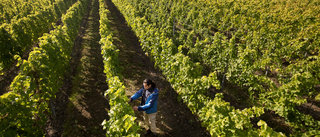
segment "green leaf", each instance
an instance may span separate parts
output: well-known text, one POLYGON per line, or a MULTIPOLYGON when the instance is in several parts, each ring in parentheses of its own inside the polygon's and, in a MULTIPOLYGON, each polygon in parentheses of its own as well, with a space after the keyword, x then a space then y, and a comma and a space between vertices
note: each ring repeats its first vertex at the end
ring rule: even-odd
POLYGON ((320 94, 318 94, 315 98, 315 100, 320 101, 320 94))

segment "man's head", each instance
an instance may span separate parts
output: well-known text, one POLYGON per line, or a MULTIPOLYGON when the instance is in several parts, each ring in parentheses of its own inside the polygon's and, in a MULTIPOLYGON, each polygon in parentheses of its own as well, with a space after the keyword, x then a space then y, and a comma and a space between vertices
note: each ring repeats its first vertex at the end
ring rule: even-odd
POLYGON ((153 81, 149 79, 145 79, 143 82, 144 89, 148 89, 152 87, 153 81))

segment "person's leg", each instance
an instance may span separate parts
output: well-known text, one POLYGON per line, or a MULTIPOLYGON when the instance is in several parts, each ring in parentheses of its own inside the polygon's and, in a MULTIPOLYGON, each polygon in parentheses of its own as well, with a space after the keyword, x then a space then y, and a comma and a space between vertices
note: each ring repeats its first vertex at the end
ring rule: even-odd
POLYGON ((144 123, 146 126, 146 128, 147 132, 146 130, 145 135, 147 135, 151 133, 150 122, 149 115, 144 112, 143 113, 144 123))
POLYGON ((150 125, 149 123, 150 127, 150 128, 153 133, 157 133, 156 120, 156 114, 158 113, 150 113, 152 114, 148 114, 149 116, 150 125))
POLYGON ((150 127, 150 120, 148 114, 147 115, 144 111, 143 113, 144 123, 147 127, 150 127))

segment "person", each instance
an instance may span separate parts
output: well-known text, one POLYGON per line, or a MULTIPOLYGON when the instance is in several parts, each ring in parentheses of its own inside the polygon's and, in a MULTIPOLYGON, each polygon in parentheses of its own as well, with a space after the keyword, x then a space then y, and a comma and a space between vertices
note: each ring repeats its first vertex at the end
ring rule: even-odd
POLYGON ((142 88, 129 98, 129 102, 131 102, 136 99, 137 99, 142 96, 140 106, 135 106, 134 105, 133 110, 138 111, 143 111, 144 122, 148 127, 148 128, 145 134, 146 135, 150 134, 157 135, 156 119, 157 109, 157 102, 159 94, 159 92, 157 88, 156 89, 156 85, 152 80, 148 79, 143 80, 143 84, 142 88))

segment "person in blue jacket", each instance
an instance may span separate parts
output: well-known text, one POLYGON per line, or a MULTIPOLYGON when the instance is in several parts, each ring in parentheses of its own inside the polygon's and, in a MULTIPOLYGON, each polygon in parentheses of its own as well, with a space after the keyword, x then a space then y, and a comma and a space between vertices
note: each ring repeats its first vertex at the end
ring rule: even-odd
POLYGON ((142 88, 129 98, 129 102, 131 102, 136 99, 137 99, 142 96, 140 106, 135 106, 134 105, 133 110, 138 111, 144 111, 144 123, 149 127, 146 132, 145 135, 153 133, 155 136, 157 133, 156 121, 157 107, 157 102, 159 94, 159 92, 157 88, 156 89, 156 85, 152 80, 148 79, 143 80, 143 84, 142 88))

